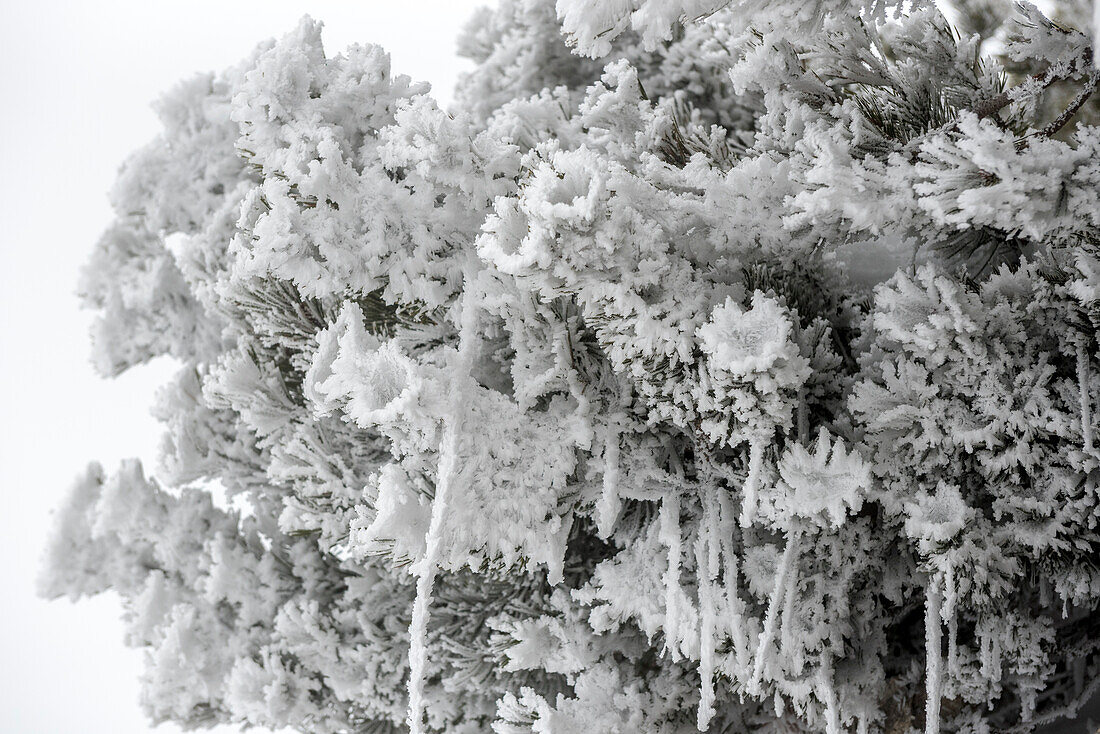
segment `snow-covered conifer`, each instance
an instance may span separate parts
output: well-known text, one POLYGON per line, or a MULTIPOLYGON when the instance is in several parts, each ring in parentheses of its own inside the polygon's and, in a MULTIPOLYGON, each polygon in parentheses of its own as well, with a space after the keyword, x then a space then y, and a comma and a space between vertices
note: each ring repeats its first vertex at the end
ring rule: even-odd
POLYGON ((686 732, 1024 732, 1076 714, 1100 686, 1100 122, 1090 17, 1081 3, 1017 4, 956 0, 945 5, 854 0, 503 0, 466 27, 459 50, 474 62, 446 111, 374 45, 328 54, 310 18, 229 70, 178 85, 159 104, 164 133, 126 162, 112 197, 118 217, 96 247, 79 288, 96 313, 94 362, 108 377, 163 354, 180 366, 154 407, 166 430, 157 483, 132 461, 110 474, 93 464, 60 513, 41 587, 49 597, 119 592, 126 608, 127 643, 147 650, 143 700, 150 717, 198 727, 220 722, 315 732, 682 733, 686 732))

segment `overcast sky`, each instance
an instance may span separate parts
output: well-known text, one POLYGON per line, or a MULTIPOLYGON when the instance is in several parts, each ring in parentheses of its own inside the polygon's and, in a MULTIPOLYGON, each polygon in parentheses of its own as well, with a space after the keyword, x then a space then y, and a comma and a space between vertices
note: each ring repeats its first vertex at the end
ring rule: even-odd
MULTIPOLYGON (((0 480, 4 501, 0 508, 0 728, 4 734, 124 734, 151 730, 138 707, 139 652, 123 647, 119 603, 112 595, 78 603, 40 601, 33 596, 34 580, 53 509, 89 460, 99 460, 110 470, 122 457, 139 456, 153 472, 160 429, 149 415, 154 390, 172 371, 171 364, 153 364, 110 382, 95 377, 88 360, 88 314, 80 312, 74 293, 80 266, 112 216, 105 195, 125 155, 157 134, 158 125, 149 103, 180 78, 236 63, 259 41, 289 31, 305 12, 325 22, 325 48, 333 54, 353 42, 377 42, 391 52, 395 71, 432 82, 437 98, 447 101, 459 70, 467 67, 454 56, 456 34, 473 9, 486 1, 446 0, 299 2, 242 0, 194 1, 188 3, 32 0, 0 3, 0 283, 0 480)), ((155 730, 166 734, 179 730, 167 724, 155 730)))

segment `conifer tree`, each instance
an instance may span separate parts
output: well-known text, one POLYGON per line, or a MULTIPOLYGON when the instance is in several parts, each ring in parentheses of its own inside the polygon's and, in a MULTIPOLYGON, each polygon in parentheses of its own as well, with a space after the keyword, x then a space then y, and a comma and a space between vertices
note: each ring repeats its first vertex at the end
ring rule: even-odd
POLYGON ((328 55, 310 18, 229 70, 181 83, 159 103, 163 132, 124 165, 112 198, 117 216, 88 263, 80 292, 97 314, 94 362, 106 377, 165 354, 179 366, 154 408, 166 431, 155 481, 134 461, 109 474, 93 463, 61 511, 42 577, 42 594, 75 598, 115 589, 126 605, 127 644, 147 650, 143 702, 151 719, 198 727, 221 723, 322 732, 494 732, 502 734, 1026 732, 1073 717, 1100 687, 1100 123, 1091 8, 1068 0, 1037 7, 991 0, 892 3, 881 0, 505 0, 472 18, 458 46, 474 63, 447 111, 371 44, 328 55))

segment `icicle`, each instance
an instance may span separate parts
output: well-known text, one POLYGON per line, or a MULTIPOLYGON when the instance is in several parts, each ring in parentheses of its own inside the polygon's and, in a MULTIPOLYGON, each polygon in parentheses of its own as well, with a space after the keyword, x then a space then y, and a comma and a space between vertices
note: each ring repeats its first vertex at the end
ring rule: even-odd
POLYGON ((714 673, 715 624, 716 612, 715 588, 718 574, 718 546, 716 510, 713 487, 706 487, 703 494, 703 517, 698 529, 695 547, 700 615, 700 660, 699 673, 701 681, 700 699, 697 716, 698 731, 706 731, 715 712, 713 703, 715 698, 713 679, 714 673))
MULTIPOLYGON (((443 524, 457 460, 458 418, 461 407, 460 390, 453 390, 448 417, 444 420, 435 491, 429 525, 425 538, 425 553, 418 565, 416 591, 409 631, 410 641, 409 656, 410 670, 408 686, 409 702, 407 722, 410 734, 422 734, 423 728, 427 624, 432 593, 438 569, 443 524)), ((474 338, 477 329, 476 314, 473 308, 467 307, 464 299, 460 320, 458 354, 454 364, 455 380, 462 380, 469 372, 469 365, 472 359, 474 338)))
POLYGON ((739 567, 738 558, 733 546, 733 535, 735 526, 734 513, 726 493, 722 491, 717 493, 719 516, 717 520, 717 531, 721 547, 724 572, 724 593, 726 604, 727 622, 734 649, 737 665, 741 670, 746 671, 749 663, 749 646, 744 622, 743 603, 739 595, 739 567))
POLYGON ((743 487, 743 503, 740 523, 743 528, 751 525, 755 517, 759 479, 763 457, 764 441, 755 438, 750 444, 749 453, 749 469, 743 487))
MULTIPOLYGON (((1093 452, 1093 430, 1089 389, 1089 360, 1086 348, 1082 343, 1077 346, 1077 365, 1080 399, 1080 406, 1083 442, 1085 451, 1089 453, 1093 452)), ((1100 6, 1100 0, 1096 0, 1098 8, 1100 6)))
POLYGON ((410 663, 408 723, 410 734, 421 734, 423 723, 424 668, 426 660, 426 633, 430 602, 437 570, 443 521, 456 459, 457 432, 452 421, 448 420, 445 425, 438 471, 438 477, 426 541, 425 555, 419 564, 415 598, 409 631, 410 637, 409 659, 410 663))
POLYGON ((825 706, 826 718, 826 734, 841 734, 841 728, 837 700, 832 678, 831 661, 823 664, 819 671, 819 683, 822 700, 825 706))
POLYGON ((797 582, 797 572, 792 572, 797 556, 801 533, 796 529, 791 532, 777 571, 774 588, 770 598, 763 629, 760 635, 755 657, 752 676, 748 688, 750 694, 759 695, 761 682, 767 653, 775 637, 778 620, 778 609, 781 599, 786 592, 788 584, 797 582))
POLYGON ((707 541, 707 550, 708 576, 713 584, 717 582, 719 567, 721 560, 721 551, 719 505, 717 495, 719 491, 717 487, 709 486, 704 490, 702 499, 703 509, 703 520, 707 541))
POLYGON ((621 432, 622 434, 621 421, 615 416, 609 422, 606 429, 604 456, 604 470, 601 496, 597 504, 597 530, 600 538, 607 538, 610 534, 620 510, 620 499, 618 489, 620 469, 619 463, 621 432))
POLYGON ((668 565, 665 577, 665 616, 664 629, 666 640, 666 648, 677 658, 680 639, 679 597, 681 592, 679 580, 681 560, 681 538, 679 498, 670 490, 663 499, 661 505, 659 538, 668 548, 668 565))
POLYGON ((945 574, 945 598, 942 613, 947 618, 948 634, 948 647, 947 670, 950 675, 957 676, 959 672, 957 652, 957 626, 958 618, 956 606, 957 600, 957 589, 954 578, 954 564, 948 563, 945 574))
POLYGON ((793 650, 794 644, 793 635, 794 627, 790 620, 792 619, 794 612, 794 603, 797 596, 797 578, 794 583, 788 583, 785 592, 782 613, 780 619, 780 646, 785 655, 789 651, 793 650))
POLYGON ((941 651, 942 633, 941 613, 943 598, 942 592, 934 577, 927 582, 926 595, 925 624, 926 628, 926 680, 927 700, 925 712, 925 734, 939 734, 940 726, 940 710, 942 686, 942 655, 941 651))
POLYGON ((1021 706, 1021 721, 1026 723, 1032 721, 1036 709, 1037 697, 1037 690, 1033 687, 1026 685, 1022 682, 1018 690, 1018 695, 1021 706))
POLYGON ((717 573, 711 562, 711 553, 709 547, 714 543, 714 539, 706 526, 706 508, 704 503, 704 522, 700 525, 695 541, 695 567, 698 579, 698 647, 698 678, 700 678, 700 691, 698 691, 698 710, 696 721, 697 731, 705 732, 714 715, 714 584, 717 573))
POLYGON ((805 387, 799 388, 799 403, 796 412, 796 422, 799 442, 804 445, 808 445, 809 429, 809 421, 806 403, 806 392, 805 387))
POLYGON ((868 719, 865 715, 861 715, 857 720, 857 734, 868 734, 869 725, 868 723, 868 719))

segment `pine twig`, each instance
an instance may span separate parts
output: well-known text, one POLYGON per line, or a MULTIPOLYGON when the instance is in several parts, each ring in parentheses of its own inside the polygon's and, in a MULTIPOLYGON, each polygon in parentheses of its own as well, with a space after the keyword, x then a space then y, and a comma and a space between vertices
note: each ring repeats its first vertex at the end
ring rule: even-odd
POLYGON ((1061 114, 1037 133, 1044 137, 1051 137, 1064 127, 1069 121, 1080 109, 1092 95, 1100 84, 1100 71, 1094 69, 1089 72, 1085 85, 1061 114))

